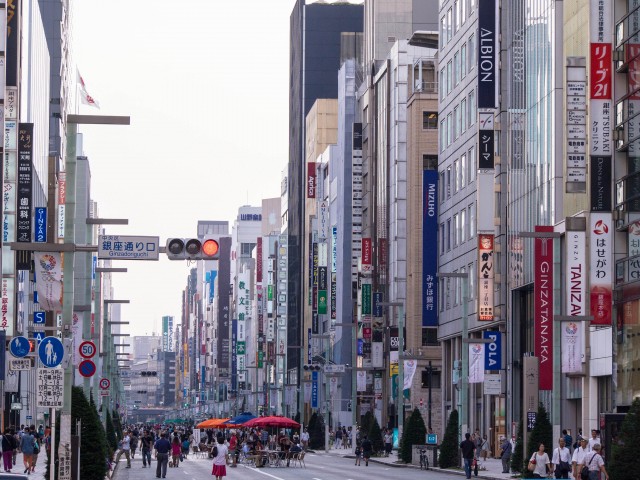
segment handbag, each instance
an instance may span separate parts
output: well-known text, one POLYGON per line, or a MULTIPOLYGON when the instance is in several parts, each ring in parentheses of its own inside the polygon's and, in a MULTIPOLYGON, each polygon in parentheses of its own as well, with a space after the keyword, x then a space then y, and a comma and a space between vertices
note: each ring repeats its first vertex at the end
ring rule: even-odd
POLYGON ((531 473, 532 472, 535 470, 536 466, 535 452, 534 455, 530 460, 528 464, 528 469, 531 473))
POLYGON ((588 466, 590 465, 594 458, 596 454, 593 454, 592 457, 587 465, 583 465, 583 466, 580 473, 581 477, 582 480, 589 480, 589 470, 588 466))

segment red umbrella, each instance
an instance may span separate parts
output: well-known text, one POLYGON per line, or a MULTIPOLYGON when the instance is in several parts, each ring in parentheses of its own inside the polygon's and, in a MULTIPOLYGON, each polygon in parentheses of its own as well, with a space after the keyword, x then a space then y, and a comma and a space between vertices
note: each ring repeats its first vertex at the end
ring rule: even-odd
POLYGON ((258 417, 247 422, 242 426, 249 427, 268 427, 291 428, 300 428, 300 424, 293 420, 285 417, 279 416, 267 416, 263 417, 258 417))

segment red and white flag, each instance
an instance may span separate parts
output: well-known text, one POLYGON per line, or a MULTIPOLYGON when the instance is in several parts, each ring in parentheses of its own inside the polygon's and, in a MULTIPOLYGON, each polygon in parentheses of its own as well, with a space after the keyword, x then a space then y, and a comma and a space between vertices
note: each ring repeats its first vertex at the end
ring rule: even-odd
POLYGON ((77 82, 79 87, 80 93, 80 99, 83 104, 87 105, 92 106, 99 109, 100 108, 99 104, 88 92, 84 81, 79 71, 77 73, 77 82))

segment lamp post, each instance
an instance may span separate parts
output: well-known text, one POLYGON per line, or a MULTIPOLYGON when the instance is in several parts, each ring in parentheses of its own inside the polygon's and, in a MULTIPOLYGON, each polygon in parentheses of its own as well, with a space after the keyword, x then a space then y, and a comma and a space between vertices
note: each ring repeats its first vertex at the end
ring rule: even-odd
POLYGON ((462 279, 462 301, 463 305, 462 328, 461 337, 462 335, 461 350, 461 375, 459 380, 460 386, 460 400, 459 431, 459 440, 461 441, 465 432, 463 430, 468 429, 468 347, 464 345, 468 340, 468 288, 469 276, 468 272, 454 272, 452 273, 438 272, 437 276, 440 278, 451 278, 462 279))
POLYGON ((404 416, 404 369, 402 357, 404 356, 404 302, 397 301, 395 302, 380 302, 378 305, 382 307, 397 307, 398 315, 397 319, 398 333, 398 368, 397 407, 397 419, 398 437, 402 439, 404 416))

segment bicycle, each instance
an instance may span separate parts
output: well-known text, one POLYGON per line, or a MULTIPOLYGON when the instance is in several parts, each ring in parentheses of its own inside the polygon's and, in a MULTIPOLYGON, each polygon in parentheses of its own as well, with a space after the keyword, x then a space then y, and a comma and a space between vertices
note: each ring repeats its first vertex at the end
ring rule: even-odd
POLYGON ((421 471, 423 468, 423 466, 425 470, 429 470, 429 462, 426 449, 420 449, 420 467, 421 471))

